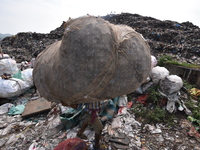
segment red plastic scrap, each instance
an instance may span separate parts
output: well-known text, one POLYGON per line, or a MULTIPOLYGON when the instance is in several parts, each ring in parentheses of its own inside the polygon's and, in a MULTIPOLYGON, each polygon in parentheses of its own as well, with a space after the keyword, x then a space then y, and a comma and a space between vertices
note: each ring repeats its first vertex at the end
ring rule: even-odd
POLYGON ((133 104, 132 102, 128 102, 127 104, 127 108, 131 108, 133 104))
POLYGON ((71 138, 64 141, 58 144, 54 149, 55 150, 87 150, 87 147, 86 142, 76 137, 77 138, 71 138))
POLYGON ((191 136, 198 138, 200 138, 200 133, 196 130, 194 126, 192 126, 189 131, 188 134, 191 136))
POLYGON ((138 101, 138 102, 146 105, 147 103, 146 102, 149 96, 150 95, 147 94, 139 96, 136 100, 138 101))

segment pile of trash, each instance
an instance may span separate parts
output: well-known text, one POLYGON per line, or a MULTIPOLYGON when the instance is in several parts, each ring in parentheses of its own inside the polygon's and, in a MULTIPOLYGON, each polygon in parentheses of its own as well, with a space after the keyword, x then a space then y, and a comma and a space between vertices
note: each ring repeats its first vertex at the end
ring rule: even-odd
MULTIPOLYGON (((14 59, 10 58, 11 57, 7 54, 1 54, 0 57, 0 97, 3 98, 10 98, 18 96, 24 93, 24 92, 32 87, 33 87, 32 73, 33 69, 34 68, 28 68, 23 70, 18 67, 18 65, 14 59)), ((21 63, 24 64, 24 62, 21 63)))
POLYGON ((136 30, 137 32, 141 33, 148 42, 152 50, 152 55, 157 56, 161 53, 163 53, 172 54, 177 61, 184 62, 200 64, 200 46, 199 42, 200 38, 200 31, 199 27, 194 25, 190 22, 186 22, 180 23, 173 21, 168 20, 164 21, 159 20, 151 17, 147 17, 136 14, 124 13, 120 14, 113 14, 105 16, 104 18, 110 22, 114 24, 124 24, 129 26, 136 30))
MULTIPOLYGON (((101 17, 103 18, 111 23, 116 24, 122 24, 127 25, 131 27, 143 35, 143 36, 148 42, 151 48, 151 53, 158 58, 160 54, 170 54, 176 60, 180 62, 185 62, 195 64, 200 64, 200 43, 199 45, 200 37, 200 31, 199 27, 194 25, 190 22, 186 22, 180 23, 173 21, 165 20, 167 21, 162 21, 151 17, 147 17, 136 14, 124 13, 119 14, 112 14, 101 17)), ((17 62, 26 61, 30 61, 33 53, 36 51, 40 52, 46 48, 49 45, 62 38, 64 31, 64 21, 59 28, 53 30, 48 34, 33 33, 29 32, 25 33, 26 32, 19 33, 11 37, 7 37, 3 39, 1 45, 2 45, 3 53, 9 54, 11 57, 15 57, 17 62)))
MULTIPOLYGON (((123 95, 115 98, 103 101, 104 106, 100 114, 103 117, 108 117, 104 123, 104 127, 102 135, 100 148, 107 150, 145 150, 160 149, 164 150, 169 149, 194 149, 199 150, 200 138, 199 127, 200 129, 200 121, 192 116, 193 112, 186 107, 185 102, 189 99, 187 94, 192 95, 196 105, 198 106, 199 102, 200 90, 193 88, 191 89, 190 93, 185 94, 180 91, 183 87, 183 82, 181 78, 175 75, 171 75, 169 71, 164 67, 156 66, 157 62, 156 58, 152 55, 152 70, 150 75, 147 79, 145 83, 140 86, 136 91, 127 95, 123 95), (134 105, 141 104, 145 107, 148 103, 146 95, 149 95, 149 89, 153 86, 157 86, 158 91, 166 100, 162 108, 164 110, 172 114, 181 113, 182 118, 174 118, 172 124, 166 124, 161 122, 153 123, 147 123, 141 119, 138 121, 134 113, 134 105)), ((35 90, 32 83, 32 76, 31 71, 25 75, 23 71, 32 70, 31 62, 23 62, 18 64, 5 53, 0 60, 4 67, 0 67, 1 77, 0 83, 5 87, 0 90, 2 94, 0 97, 1 104, 0 109, 0 149, 35 150, 55 150, 71 145, 68 143, 74 143, 77 147, 81 147, 90 150, 94 149, 94 130, 88 126, 84 133, 87 137, 86 141, 77 138, 77 133, 80 128, 82 122, 79 119, 79 114, 82 112, 69 107, 64 106, 60 103, 52 103, 41 97, 35 90), (10 88, 10 83, 6 85, 6 82, 11 81, 16 82, 10 88), (25 89, 21 83, 28 85, 25 89), (14 90, 13 87, 15 87, 15 92, 11 92, 14 90)))
POLYGON ((17 63, 21 63, 23 61, 30 61, 35 53, 39 54, 42 51, 48 46, 53 43, 61 39, 63 35, 64 29, 64 21, 63 24, 58 28, 52 31, 48 34, 35 33, 29 32, 21 32, 17 34, 10 37, 6 37, 1 41, 2 49, 3 53, 9 54, 12 58, 13 56, 17 62, 17 63))

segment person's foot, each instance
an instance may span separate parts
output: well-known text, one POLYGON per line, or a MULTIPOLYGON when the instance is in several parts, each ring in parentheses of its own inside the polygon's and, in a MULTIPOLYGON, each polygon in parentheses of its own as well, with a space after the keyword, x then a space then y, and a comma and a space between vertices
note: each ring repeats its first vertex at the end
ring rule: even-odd
POLYGON ((87 136, 83 134, 77 133, 77 136, 82 139, 85 139, 86 141, 87 137, 87 136))
POLYGON ((94 144, 94 150, 103 150, 105 149, 100 146, 101 145, 96 146, 94 144))
POLYGON ((94 144, 94 150, 99 150, 99 146, 95 146, 94 144))

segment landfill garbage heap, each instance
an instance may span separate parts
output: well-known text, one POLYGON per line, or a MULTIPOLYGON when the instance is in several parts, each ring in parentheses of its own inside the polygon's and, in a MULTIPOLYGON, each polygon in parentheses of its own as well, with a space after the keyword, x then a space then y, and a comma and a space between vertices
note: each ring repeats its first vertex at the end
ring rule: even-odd
POLYGON ((150 48, 148 44, 141 35, 128 26, 122 25, 114 25, 99 17, 86 16, 73 20, 69 20, 66 24, 66 28, 62 40, 54 43, 38 55, 33 72, 33 78, 35 85, 42 96, 50 101, 61 102, 61 101, 70 104, 85 103, 105 100, 133 92, 138 87, 144 82, 146 81, 151 69, 151 61, 150 48))
MULTIPOLYGON (((162 21, 151 17, 147 17, 136 14, 124 13, 119 14, 112 14, 102 17, 103 18, 111 23, 116 24, 122 24, 127 25, 131 27, 136 31, 142 34, 147 41, 150 46, 151 50, 151 54, 157 57, 160 54, 166 53, 169 54, 173 54, 173 58, 181 62, 193 63, 200 64, 200 46, 199 42, 200 38, 200 28, 194 25, 190 22, 186 22, 180 23, 173 21, 168 20, 162 21)), ((8 54, 12 57, 16 57, 15 58, 17 62, 21 62, 25 60, 30 61, 34 52, 38 50, 38 53, 42 51, 51 44, 58 40, 61 40, 64 32, 64 21, 59 27, 47 34, 24 32, 19 33, 13 36, 4 38, 2 42, 3 53, 8 54)))

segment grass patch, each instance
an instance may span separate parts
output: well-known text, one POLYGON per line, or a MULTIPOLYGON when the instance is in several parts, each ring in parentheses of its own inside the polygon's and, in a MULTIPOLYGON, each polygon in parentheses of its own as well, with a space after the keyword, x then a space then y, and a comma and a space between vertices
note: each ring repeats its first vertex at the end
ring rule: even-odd
POLYGON ((193 99, 190 99, 185 102, 186 107, 192 111, 192 117, 196 118, 196 119, 200 120, 200 105, 199 101, 194 102, 194 101, 191 100, 193 99))
POLYGON ((166 64, 170 64, 180 66, 191 68, 195 68, 200 69, 200 65, 191 64, 185 63, 180 63, 173 61, 169 61, 169 60, 164 63, 166 64))
POLYGON ((167 111, 162 108, 158 106, 156 106, 152 109, 141 104, 135 104, 133 107, 133 112, 136 117, 140 117, 144 119, 146 123, 152 123, 154 124, 159 123, 163 122, 161 123, 173 124, 174 122, 175 117, 174 114, 171 114, 167 112, 167 111))
MULTIPOLYGON (((185 104, 187 108, 191 110, 192 114, 192 118, 193 117, 197 119, 200 120, 200 97, 195 97, 198 99, 194 100, 193 101, 193 97, 189 94, 188 95, 188 96, 186 100, 185 99, 185 104)), ((189 93, 189 90, 193 88, 194 87, 195 87, 194 85, 190 84, 186 81, 184 79, 183 84, 184 88, 185 87, 188 92, 189 93)))
POLYGON ((180 63, 174 60, 171 56, 167 55, 164 55, 160 57, 158 61, 158 66, 165 66, 166 64, 170 64, 180 66, 191 68, 195 68, 200 69, 200 65, 191 64, 187 63, 180 63))
POLYGON ((165 66, 166 62, 168 61, 172 61, 174 59, 170 56, 168 55, 165 55, 161 56, 158 60, 158 61, 157 65, 160 66, 165 66))
POLYGON ((147 105, 144 105, 140 103, 137 103, 133 105, 133 113, 134 113, 136 117, 142 117, 145 121, 147 123, 154 123, 154 124, 162 122, 164 123, 173 124, 174 122, 174 118, 175 118, 174 114, 172 114, 168 113, 165 109, 161 108, 164 106, 161 106, 161 101, 163 100, 163 96, 157 91, 158 86, 154 86, 150 88, 149 92, 149 96, 147 100, 147 105))

